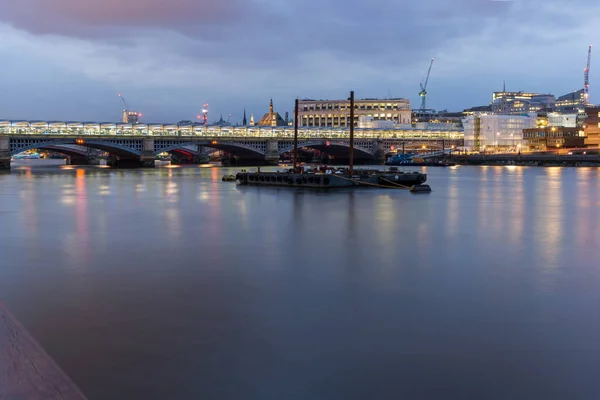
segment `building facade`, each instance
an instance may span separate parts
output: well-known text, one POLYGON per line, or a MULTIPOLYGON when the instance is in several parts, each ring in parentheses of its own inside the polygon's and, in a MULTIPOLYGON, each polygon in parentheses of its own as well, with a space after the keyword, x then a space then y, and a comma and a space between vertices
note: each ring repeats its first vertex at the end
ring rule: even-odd
POLYGON ((492 151, 504 149, 518 149, 522 146, 523 130, 537 127, 537 114, 532 114, 523 116, 511 115, 483 114, 479 115, 470 115, 463 119, 464 137, 465 148, 475 151, 492 151))
MULTIPOLYGON (((269 112, 264 114, 262 118, 258 121, 258 126, 269 126, 273 127, 282 126, 288 126, 287 116, 287 112, 285 121, 279 113, 274 111, 273 100, 272 102, 272 98, 270 101, 269 112)), ((253 116, 252 121, 253 123, 253 116)))
POLYGON ((554 150, 562 148, 578 148, 584 146, 584 131, 580 127, 549 126, 527 129, 523 129, 523 150, 554 150))
POLYGON ((139 119, 141 115, 139 112, 135 111, 122 110, 122 122, 124 123, 131 124, 135 124, 139 123, 139 119))
MULTIPOLYGON (((349 100, 299 100, 298 119, 299 126, 308 127, 319 127, 344 128, 350 126, 350 104, 349 100)), ((354 126, 358 127, 360 117, 367 117, 372 118, 372 121, 390 121, 402 128, 410 128, 411 122, 411 109, 409 100, 400 98, 392 99, 365 99, 355 100, 354 121, 354 126)))
POLYGON ((586 118, 584 123, 585 145, 588 147, 600 147, 600 106, 589 106, 585 108, 586 118))
POLYGON ((520 115, 543 111, 552 111, 555 107, 555 99, 554 95, 522 92, 509 92, 504 91, 500 92, 494 92, 492 96, 491 108, 493 113, 516 115, 520 115))
POLYGON ((552 112, 547 114, 547 125, 551 127, 563 127, 574 128, 578 126, 578 113, 567 113, 569 114, 562 113, 552 112))
POLYGON ((585 97, 584 88, 564 95, 557 98, 555 104, 555 110, 559 112, 573 113, 577 113, 585 108, 585 97))

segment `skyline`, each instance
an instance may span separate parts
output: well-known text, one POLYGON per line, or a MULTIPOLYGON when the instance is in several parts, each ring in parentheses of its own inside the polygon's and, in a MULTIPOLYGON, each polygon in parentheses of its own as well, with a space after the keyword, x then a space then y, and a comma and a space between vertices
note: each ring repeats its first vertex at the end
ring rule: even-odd
MULTIPOLYGON (((241 120, 244 108, 258 120, 267 111, 270 98, 281 115, 293 109, 293 98, 344 99, 352 89, 358 97, 400 97, 409 99, 413 108, 420 106, 418 92, 431 58, 435 58, 428 89, 428 105, 439 110, 459 111, 474 106, 490 104, 492 91, 500 91, 505 80, 508 91, 528 91, 561 95, 582 88, 588 44, 593 44, 593 28, 598 24, 600 5, 572 1, 567 9, 558 1, 488 1, 464 0, 449 2, 438 0, 416 4, 406 1, 393 2, 380 0, 341 9, 337 0, 308 0, 302 4, 272 0, 226 0, 214 5, 211 1, 174 0, 166 7, 158 0, 133 0, 124 5, 114 1, 90 1, 83 5, 75 0, 55 0, 51 6, 42 0, 25 0, 0 3, 0 52, 5 60, 0 77, 3 94, 0 98, 0 118, 117 121, 123 106, 117 94, 122 93, 132 108, 143 113, 143 122, 171 122, 196 119, 204 103, 209 103, 209 122, 230 116, 232 124, 241 120), (588 11, 580 17, 582 6, 588 11)), ((596 73, 593 54, 590 75, 590 101, 596 103, 596 73)))

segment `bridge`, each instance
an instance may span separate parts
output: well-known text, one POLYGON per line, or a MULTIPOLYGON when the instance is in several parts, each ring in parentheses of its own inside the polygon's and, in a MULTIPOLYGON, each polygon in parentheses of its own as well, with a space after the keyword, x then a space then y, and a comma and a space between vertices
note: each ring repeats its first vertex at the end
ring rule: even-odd
MULTIPOLYGON (((184 154, 193 158, 204 152, 206 148, 213 148, 232 154, 239 160, 239 164, 276 164, 282 155, 293 150, 294 127, 259 127, 207 126, 200 124, 137 124, 115 123, 0 120, 0 169, 9 169, 11 156, 32 149, 48 149, 70 155, 76 164, 94 163, 88 155, 79 150, 83 147, 97 149, 108 153, 121 166, 152 167, 158 154, 166 152, 184 154)), ((364 129, 356 128, 354 137, 355 159, 359 162, 383 163, 386 154, 404 145, 405 149, 426 147, 431 150, 463 145, 463 131, 455 131, 396 129, 364 129)), ((347 159, 349 150, 349 128, 321 128, 303 127, 298 130, 299 146, 323 151, 340 161, 347 159)))

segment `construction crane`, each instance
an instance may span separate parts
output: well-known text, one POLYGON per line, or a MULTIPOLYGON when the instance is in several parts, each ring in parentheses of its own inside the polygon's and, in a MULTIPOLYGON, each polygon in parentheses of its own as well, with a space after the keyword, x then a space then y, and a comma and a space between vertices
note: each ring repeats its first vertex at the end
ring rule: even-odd
POLYGON ((591 63, 591 59, 592 45, 589 46, 588 54, 587 65, 584 71, 584 104, 587 105, 589 104, 589 72, 591 63))
POLYGON ((121 99, 124 105, 125 105, 125 109, 122 112, 122 122, 126 123, 130 123, 134 124, 139 122, 139 118, 142 117, 142 114, 136 111, 130 111, 127 103, 123 96, 119 93, 118 95, 121 99))
POLYGON ((123 96, 119 93, 118 95, 121 99, 124 105, 125 105, 125 110, 123 111, 128 111, 129 109, 128 105, 126 101, 123 96))
POLYGON ((434 59, 432 58, 424 84, 421 81, 420 87, 421 85, 421 90, 419 94, 421 98, 421 106, 420 111, 425 111, 426 109, 427 88, 429 78, 434 59))

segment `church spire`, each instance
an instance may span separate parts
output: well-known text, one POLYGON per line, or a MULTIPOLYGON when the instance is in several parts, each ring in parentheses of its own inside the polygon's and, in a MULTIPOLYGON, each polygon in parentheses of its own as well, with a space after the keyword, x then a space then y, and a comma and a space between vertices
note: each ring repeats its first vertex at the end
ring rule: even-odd
POLYGON ((247 119, 246 114, 246 110, 244 107, 243 119, 242 124, 243 126, 247 126, 247 119))
POLYGON ((273 101, 274 100, 270 99, 270 105, 269 112, 271 116, 273 115, 274 111, 273 105, 273 101))

